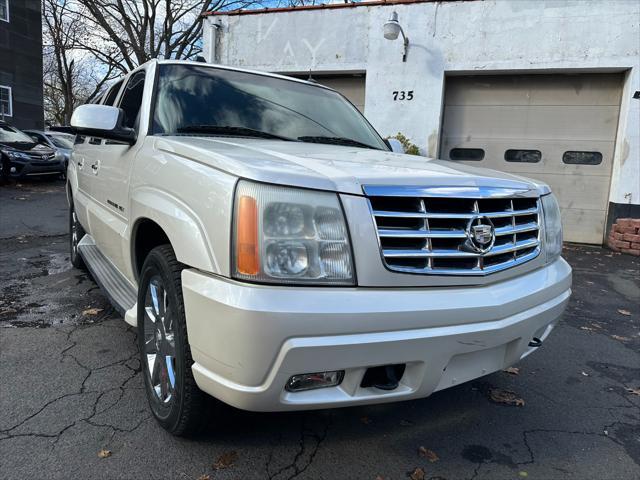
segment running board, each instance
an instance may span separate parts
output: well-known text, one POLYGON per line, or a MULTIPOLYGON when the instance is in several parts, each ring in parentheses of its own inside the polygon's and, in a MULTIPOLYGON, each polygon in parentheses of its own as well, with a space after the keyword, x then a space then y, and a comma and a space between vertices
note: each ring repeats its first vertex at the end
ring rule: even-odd
POLYGON ((108 298, 111 303, 118 312, 123 316, 134 307, 137 301, 137 291, 110 261, 100 252, 93 239, 89 234, 86 234, 78 244, 78 250, 93 278, 108 298))

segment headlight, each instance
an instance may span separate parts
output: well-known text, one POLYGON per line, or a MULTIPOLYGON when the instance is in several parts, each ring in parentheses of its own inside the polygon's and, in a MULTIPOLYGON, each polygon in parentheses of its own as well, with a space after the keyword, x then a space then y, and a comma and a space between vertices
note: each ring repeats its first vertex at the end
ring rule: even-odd
POLYGON ((354 278, 351 251, 346 224, 337 194, 240 181, 236 190, 234 212, 233 272, 236 278, 261 282, 296 284, 331 284, 354 285, 354 278))
POLYGON ((555 197, 552 193, 541 197, 544 217, 545 237, 545 249, 547 262, 551 262, 560 256, 562 251, 562 245, 563 239, 561 218, 559 206, 555 197))
POLYGON ((19 159, 30 160, 31 158, 30 156, 22 152, 10 151, 11 152, 7 152, 9 157, 12 159, 19 159))

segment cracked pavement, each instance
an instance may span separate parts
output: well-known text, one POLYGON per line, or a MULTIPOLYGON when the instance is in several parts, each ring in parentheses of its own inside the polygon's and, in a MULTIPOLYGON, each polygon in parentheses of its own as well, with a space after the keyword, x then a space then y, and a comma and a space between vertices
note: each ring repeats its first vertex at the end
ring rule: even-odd
POLYGON ((519 375, 500 372, 435 394, 427 399, 393 404, 295 413, 250 413, 224 407, 196 439, 173 438, 161 429, 150 416, 144 394, 134 331, 114 311, 88 275, 69 266, 66 203, 62 182, 35 182, 0 187, 0 474, 1 479, 47 478, 66 479, 196 479, 205 474, 212 479, 390 479, 405 479, 417 467, 424 469, 426 479, 640 479, 640 397, 627 389, 640 389, 640 262, 633 257, 616 254, 602 248, 566 245, 565 256, 574 268, 574 296, 563 321, 539 351, 519 363, 519 375), (526 402, 522 408, 493 403, 486 392, 496 388, 513 391, 526 402), (216 470, 213 465, 222 454, 236 452, 236 460, 227 468, 216 470), (417 453, 420 445, 435 452, 440 459, 432 463, 417 453), (102 459, 96 454, 103 448, 113 453, 102 459))

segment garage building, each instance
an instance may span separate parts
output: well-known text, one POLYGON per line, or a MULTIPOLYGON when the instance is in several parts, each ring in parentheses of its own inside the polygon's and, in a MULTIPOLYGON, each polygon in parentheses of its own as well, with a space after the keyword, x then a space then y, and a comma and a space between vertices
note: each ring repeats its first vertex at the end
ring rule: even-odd
POLYGON ((466 1, 393 0, 261 10, 236 11, 207 16, 204 31, 205 56, 211 62, 314 79, 343 93, 385 137, 401 133, 419 147, 422 154, 495 169, 539 179, 549 184, 557 195, 562 208, 566 241, 602 244, 610 225, 619 217, 640 218, 640 3, 632 0, 612 2, 466 1), (393 42, 385 38, 382 29, 395 11, 408 41, 406 53, 401 36, 393 42))

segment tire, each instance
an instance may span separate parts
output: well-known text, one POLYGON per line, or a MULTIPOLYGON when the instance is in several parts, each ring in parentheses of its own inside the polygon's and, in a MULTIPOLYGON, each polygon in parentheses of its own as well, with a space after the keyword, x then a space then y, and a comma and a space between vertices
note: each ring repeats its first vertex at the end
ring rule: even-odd
POLYGON ((73 202, 71 202, 69 209, 69 226, 70 248, 70 261, 75 268, 86 270, 86 267, 84 262, 78 251, 78 244, 85 234, 85 232, 76 215, 73 202))
POLYGON ((140 354, 140 359, 148 402, 154 416, 160 425, 173 435, 183 436, 197 433, 207 422, 207 407, 208 397, 197 386, 191 370, 193 361, 188 341, 181 281, 181 272, 184 266, 178 262, 170 245, 163 245, 153 249, 145 259, 140 276, 137 307, 138 329, 138 343, 140 354), (161 356, 166 358, 164 362, 159 360, 161 356))
POLYGON ((9 183, 10 172, 11 164, 9 157, 0 152, 0 184, 5 184, 9 183))

